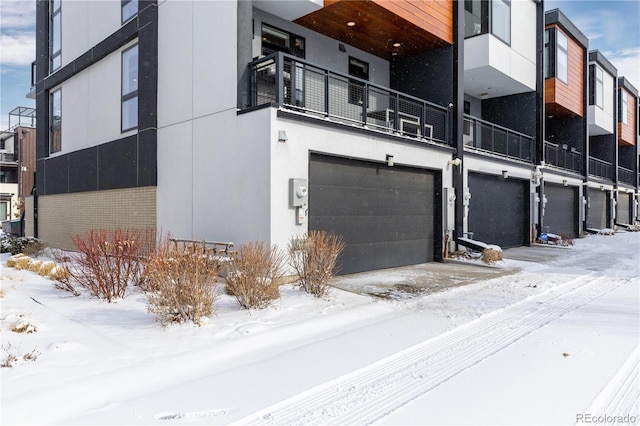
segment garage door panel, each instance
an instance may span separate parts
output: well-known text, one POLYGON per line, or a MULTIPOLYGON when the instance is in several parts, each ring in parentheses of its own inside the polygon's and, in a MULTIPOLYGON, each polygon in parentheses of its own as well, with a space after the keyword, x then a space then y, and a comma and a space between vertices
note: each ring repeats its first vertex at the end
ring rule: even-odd
POLYGON ((543 221, 544 228, 552 233, 559 234, 566 234, 575 237, 577 236, 576 230, 577 218, 577 192, 576 188, 562 186, 547 183, 544 187, 544 193, 547 199, 543 221))
POLYGON ((416 191, 406 192, 395 190, 386 190, 362 188, 314 185, 313 201, 314 205, 314 211, 316 215, 324 215, 328 214, 337 215, 409 215, 413 214, 418 215, 428 214, 432 209, 434 196, 433 192, 420 192, 416 191))
POLYGON ((340 216, 314 217, 315 226, 330 232, 340 233, 347 244, 371 243, 378 241, 385 241, 394 242, 418 239, 432 239, 434 235, 433 226, 433 217, 411 216, 402 217, 392 216, 341 217, 340 216), (402 227, 397 226, 398 221, 404 222, 402 227))
POLYGON ((607 197, 608 193, 605 191, 597 191, 590 188, 589 193, 588 228, 601 229, 607 228, 607 197))
POLYGON ((377 269, 396 267, 400 265, 417 264, 432 261, 433 257, 433 250, 429 240, 414 240, 407 242, 386 242, 348 245, 340 259, 341 264, 340 269, 340 274, 359 272, 377 269), (385 256, 379 256, 380 253, 385 253, 385 256))
POLYGON ((385 165, 371 164, 364 168, 362 162, 355 161, 350 165, 346 159, 340 159, 338 164, 332 158, 315 160, 321 156, 315 156, 310 166, 310 174, 316 175, 315 183, 319 185, 334 186, 344 186, 348 182, 349 186, 364 188, 370 188, 375 181, 375 187, 381 189, 390 189, 402 191, 409 190, 415 190, 417 184, 425 188, 433 184, 433 175, 427 174, 422 171, 413 171, 405 169, 391 168, 385 165), (407 179, 407 174, 411 175, 411 179, 407 179))
POLYGON ((468 224, 474 239, 504 247, 512 247, 524 245, 529 238, 528 221, 529 204, 528 189, 528 182, 515 179, 505 179, 501 177, 474 173, 469 173, 469 189, 471 193, 468 224))
POLYGON ((434 261, 435 231, 434 223, 435 183, 435 175, 424 170, 396 166, 390 167, 379 164, 312 154, 309 169, 309 230, 326 230, 343 236, 346 246, 339 260, 342 274, 434 261))
POLYGON ((629 194, 618 194, 618 197, 616 222, 622 224, 632 224, 630 219, 631 215, 630 209, 631 205, 630 198, 631 198, 629 194))

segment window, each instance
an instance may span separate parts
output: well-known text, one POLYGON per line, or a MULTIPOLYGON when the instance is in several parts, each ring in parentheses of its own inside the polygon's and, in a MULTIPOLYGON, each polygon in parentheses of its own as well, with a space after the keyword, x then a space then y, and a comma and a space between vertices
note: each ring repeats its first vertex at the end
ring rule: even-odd
POLYGON ((121 4, 122 14, 121 12, 122 18, 122 22, 123 24, 128 21, 132 18, 137 15, 138 11, 138 0, 122 0, 121 4))
POLYGON ((122 52, 122 77, 121 120, 121 131, 127 131, 138 127, 138 45, 135 45, 122 52))
POLYGON ((628 95, 626 91, 622 90, 621 91, 621 119, 620 121, 624 124, 628 124, 628 95))
POLYGON ((510 35, 511 29, 510 22, 511 24, 510 0, 495 0, 491 2, 492 9, 491 22, 492 34, 508 44, 510 44, 510 35))
POLYGON ((272 27, 266 24, 262 24, 262 55, 268 55, 274 52, 279 51, 293 55, 300 58, 305 58, 305 38, 289 33, 289 32, 272 27))
POLYGON ((560 31, 556 28, 550 28, 545 30, 544 39, 544 78, 557 78, 568 84, 568 38, 560 31))
POLYGON ((50 66, 50 72, 57 70, 61 65, 61 0, 50 0, 50 44, 49 48, 50 66))
POLYGON ((50 93, 50 137, 49 146, 50 153, 53 153, 61 151, 61 125, 62 121, 61 106, 61 88, 55 91, 50 93))
MULTIPOLYGON (((356 77, 362 80, 369 81, 369 64, 366 62, 349 56, 349 65, 348 69, 349 75, 356 77)), ((364 85, 362 82, 355 80, 349 80, 348 102, 351 104, 362 105, 364 98, 364 85)))
POLYGON ((603 109, 604 86, 603 77, 603 70, 599 67, 595 66, 595 92, 594 90, 595 97, 595 105, 603 109))
POLYGON ((510 45, 511 21, 511 0, 495 0, 491 1, 483 0, 464 0, 465 18, 465 38, 471 37, 476 35, 489 33, 489 30, 495 36, 506 43, 510 45))
POLYGON ((556 77, 565 83, 568 83, 568 40, 566 36, 560 31, 556 31, 557 38, 556 63, 556 77))

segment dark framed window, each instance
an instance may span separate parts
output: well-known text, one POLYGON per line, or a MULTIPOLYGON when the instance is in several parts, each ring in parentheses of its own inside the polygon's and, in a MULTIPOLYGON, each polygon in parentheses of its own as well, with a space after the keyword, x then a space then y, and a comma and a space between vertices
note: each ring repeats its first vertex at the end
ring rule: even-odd
POLYGON ((544 37, 544 78, 557 78, 568 85, 568 37, 557 28, 549 28, 545 30, 544 37))
POLYGON ((137 128, 138 124, 138 45, 136 44, 128 48, 122 52, 122 69, 121 112, 121 131, 123 132, 137 128))
POLYGON ((621 122, 624 124, 628 124, 628 106, 629 108, 628 96, 627 92, 625 90, 621 90, 620 93, 620 118, 619 122, 621 122))
POLYGON ((262 55, 268 55, 277 51, 281 51, 303 59, 305 58, 305 38, 263 23, 261 29, 262 51, 262 55))
POLYGON ((37 76, 36 61, 33 61, 31 65, 31 86, 35 86, 37 82, 37 76))
POLYGON ((55 153, 61 151, 62 147, 61 141, 62 129, 61 93, 61 89, 58 89, 50 93, 50 132, 49 149, 50 153, 55 153))
MULTIPOLYGON (((350 56, 349 59, 348 71, 349 75, 366 81, 369 81, 369 64, 366 62, 350 56)), ((356 80, 349 80, 348 101, 350 104, 361 105, 364 101, 364 83, 356 80)))
POLYGON ((49 47, 50 67, 50 73, 61 67, 61 0, 50 0, 50 43, 49 47))
POLYGON ((511 27, 511 0, 493 0, 491 4, 491 30, 493 35, 508 44, 510 44, 511 27))
POLYGON ((603 71, 600 67, 596 66, 595 69, 595 92, 594 90, 595 98, 595 105, 603 109, 604 91, 603 71))
POLYGON ((121 20, 123 24, 128 21, 132 18, 137 15, 138 11, 138 0, 121 0, 121 20))
POLYGON ((556 78, 568 84, 568 39, 566 35, 560 31, 556 29, 556 43, 557 47, 556 52, 556 78))
POLYGON ((506 43, 510 45, 511 35, 511 0, 464 0, 465 18, 465 38, 482 34, 486 34, 490 32, 495 36, 506 43))

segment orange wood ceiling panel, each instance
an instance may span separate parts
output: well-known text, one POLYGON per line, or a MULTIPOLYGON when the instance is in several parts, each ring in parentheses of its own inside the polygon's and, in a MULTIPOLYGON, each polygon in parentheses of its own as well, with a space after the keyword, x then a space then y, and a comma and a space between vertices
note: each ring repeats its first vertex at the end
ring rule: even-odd
POLYGON ((404 0, 393 1, 385 0, 362 1, 358 0, 325 0, 323 8, 294 21, 298 24, 378 56, 389 59, 395 56, 408 56, 452 44, 453 40, 453 0, 418 1, 404 0), (347 22, 356 22, 354 27, 347 26, 347 22), (394 47, 394 43, 400 43, 400 47, 394 47))
POLYGON ((565 32, 561 28, 557 28, 558 31, 562 31, 568 38, 568 84, 556 78, 545 79, 545 100, 547 112, 551 111, 558 115, 571 115, 584 116, 584 98, 586 95, 586 91, 584 75, 584 58, 585 52, 583 48, 565 32))
POLYGON ((627 92, 628 106, 627 120, 627 124, 621 123, 623 122, 618 122, 618 141, 619 145, 632 146, 636 144, 636 137, 635 135, 636 131, 635 127, 636 119, 636 110, 637 112, 636 98, 631 93, 627 92))

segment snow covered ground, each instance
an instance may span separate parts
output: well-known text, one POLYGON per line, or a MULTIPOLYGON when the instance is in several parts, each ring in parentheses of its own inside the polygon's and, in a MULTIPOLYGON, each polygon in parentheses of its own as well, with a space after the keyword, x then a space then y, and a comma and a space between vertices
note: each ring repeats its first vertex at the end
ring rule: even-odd
POLYGON ((218 300, 218 313, 203 327, 185 324, 162 328, 146 310, 146 297, 136 290, 123 300, 110 304, 84 296, 74 297, 53 287, 52 282, 34 273, 4 267, 7 255, 2 256, 1 342, 3 362, 9 352, 18 355, 33 353, 37 359, 0 370, 0 419, 2 424, 330 424, 545 424, 638 423, 640 416, 640 233, 621 232, 611 236, 593 235, 579 240, 560 257, 544 263, 508 259, 508 249, 499 268, 519 268, 517 272, 434 293, 405 298, 380 299, 335 289, 327 300, 319 300, 291 286, 283 286, 281 300, 266 310, 242 311, 230 296, 218 300), (15 322, 25 319, 38 329, 31 334, 11 332, 15 322))

